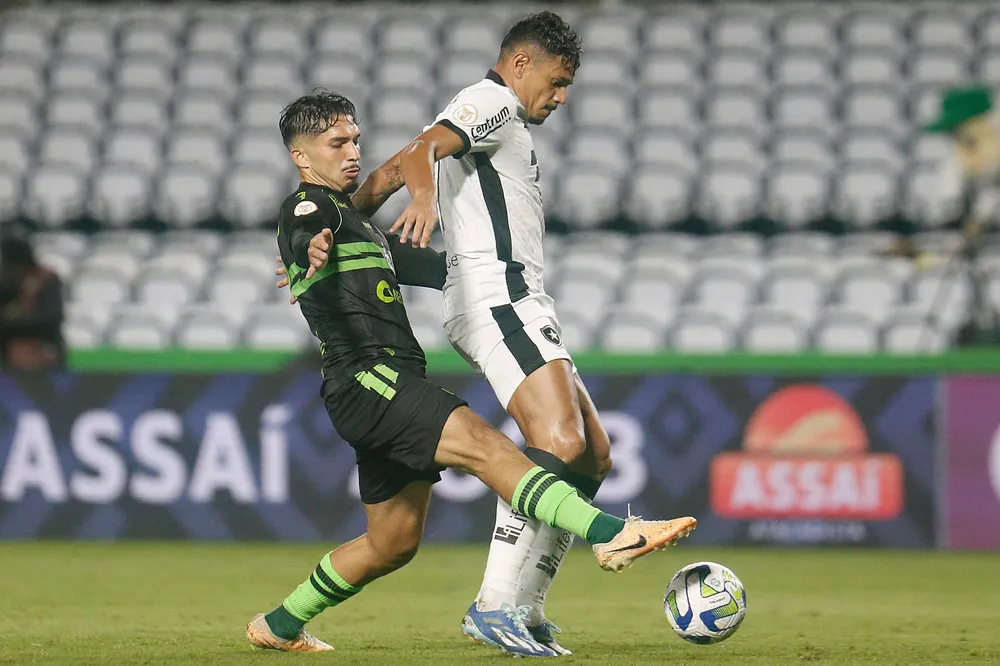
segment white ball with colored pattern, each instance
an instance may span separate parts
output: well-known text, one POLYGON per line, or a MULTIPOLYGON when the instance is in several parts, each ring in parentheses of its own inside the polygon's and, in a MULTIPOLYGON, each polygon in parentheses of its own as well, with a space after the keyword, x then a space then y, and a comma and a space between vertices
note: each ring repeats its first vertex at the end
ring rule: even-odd
POLYGON ((682 638, 695 644, 708 644, 721 642, 736 632, 745 617, 747 608, 745 588, 738 577, 727 567, 713 562, 697 562, 684 567, 675 574, 666 588, 664 600, 664 610, 672 628, 682 638))

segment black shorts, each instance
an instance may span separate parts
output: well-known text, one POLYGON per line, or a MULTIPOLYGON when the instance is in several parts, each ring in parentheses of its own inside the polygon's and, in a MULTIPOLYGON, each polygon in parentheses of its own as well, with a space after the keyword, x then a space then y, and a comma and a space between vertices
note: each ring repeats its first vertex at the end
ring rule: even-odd
POLYGON ((421 372, 386 362, 358 374, 352 379, 323 382, 322 396, 331 420, 338 433, 355 449, 358 464, 361 500, 366 504, 376 504, 392 498, 413 481, 438 482, 443 468, 433 460, 445 424, 452 411, 468 404, 462 399, 427 380, 421 372))

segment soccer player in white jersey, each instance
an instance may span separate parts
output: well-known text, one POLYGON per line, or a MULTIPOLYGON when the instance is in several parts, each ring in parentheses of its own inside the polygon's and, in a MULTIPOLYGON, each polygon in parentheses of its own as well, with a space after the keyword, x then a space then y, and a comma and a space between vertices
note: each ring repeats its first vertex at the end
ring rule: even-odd
MULTIPOLYGON (((567 92, 580 62, 581 42, 574 30, 556 14, 545 10, 514 23, 503 40, 498 61, 483 80, 460 91, 433 124, 402 151, 372 173, 354 196, 355 206, 370 215, 403 183, 414 198, 391 230, 401 230, 401 240, 425 247, 438 220, 448 249, 448 273, 444 291, 445 330, 453 346, 487 378, 501 404, 516 421, 527 442, 526 455, 537 464, 576 487, 581 494, 592 500, 611 467, 609 437, 563 343, 552 299, 544 292, 542 255, 544 223, 538 168, 529 127, 538 125, 567 100, 567 92)), ((513 511, 510 505, 500 500, 482 589, 462 621, 463 632, 477 640, 498 645, 488 628, 495 615, 515 610, 524 620, 524 641, 534 640, 559 654, 570 654, 554 640, 559 630, 544 615, 545 596, 574 536, 513 511)))

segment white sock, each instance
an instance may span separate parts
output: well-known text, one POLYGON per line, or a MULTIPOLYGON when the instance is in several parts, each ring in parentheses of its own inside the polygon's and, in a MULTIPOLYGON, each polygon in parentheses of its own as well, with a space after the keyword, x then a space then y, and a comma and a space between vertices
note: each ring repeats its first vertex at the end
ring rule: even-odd
POLYGON ((538 530, 532 542, 519 579, 516 605, 527 605, 531 607, 529 618, 526 622, 527 626, 532 627, 542 624, 545 617, 544 610, 547 593, 573 542, 575 536, 567 531, 543 523, 538 530))
POLYGON ((482 611, 501 609, 505 604, 515 608, 517 602, 519 580, 533 542, 540 527, 548 527, 540 521, 528 518, 514 512, 510 505, 498 497, 495 528, 492 535, 487 563, 482 585, 476 600, 478 609, 482 611))

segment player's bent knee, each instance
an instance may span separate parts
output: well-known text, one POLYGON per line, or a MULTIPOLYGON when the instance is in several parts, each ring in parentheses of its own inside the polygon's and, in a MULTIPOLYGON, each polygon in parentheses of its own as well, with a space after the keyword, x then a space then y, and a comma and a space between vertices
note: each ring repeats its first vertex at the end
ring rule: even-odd
POLYGON ((546 441, 542 442, 532 442, 532 445, 547 451, 551 453, 567 464, 571 464, 580 458, 586 450, 586 439, 583 429, 572 424, 560 424, 551 431, 546 441))

